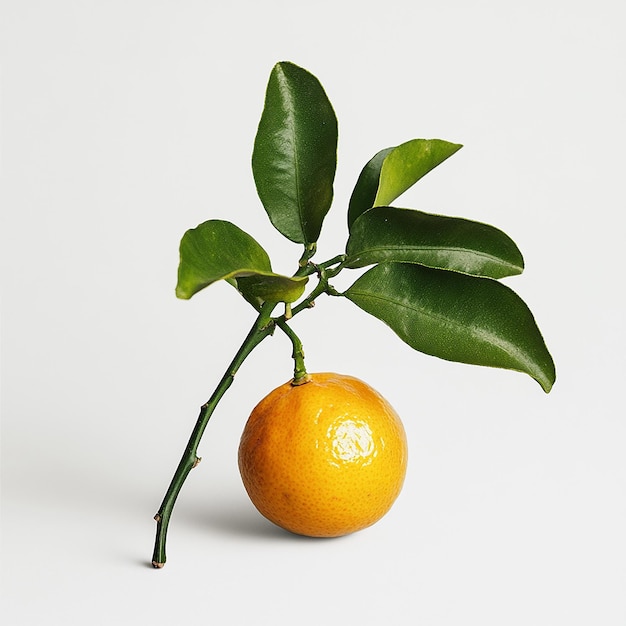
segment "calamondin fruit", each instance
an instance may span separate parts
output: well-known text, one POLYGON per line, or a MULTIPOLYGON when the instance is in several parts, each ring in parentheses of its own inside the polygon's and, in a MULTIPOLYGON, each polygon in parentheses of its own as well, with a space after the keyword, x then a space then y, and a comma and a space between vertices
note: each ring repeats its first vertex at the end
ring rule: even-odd
POLYGON ((302 342, 290 326, 291 317, 310 310, 318 296, 327 295, 346 299, 390 327, 400 339, 417 351, 451 361, 515 370, 529 375, 548 393, 555 381, 555 366, 531 311, 518 295, 499 280, 523 272, 523 256, 511 238, 496 227, 462 218, 428 213, 398 204, 398 198, 430 171, 455 154, 462 145, 442 140, 416 138, 380 151, 368 160, 358 177, 346 211, 348 234, 345 248, 328 260, 314 261, 324 220, 332 204, 337 155, 337 120, 330 101, 317 78, 292 62, 278 62, 271 71, 252 155, 252 172, 261 203, 272 225, 285 237, 301 247, 291 276, 273 271, 269 253, 249 234, 230 221, 210 219, 185 232, 181 241, 176 296, 187 300, 216 281, 225 280, 258 312, 255 321, 201 412, 158 512, 153 564, 157 569, 165 564, 166 535, 173 507, 189 472, 198 464, 197 450, 209 419, 246 358, 256 346, 276 331, 285 333, 292 345, 293 378, 270 392, 253 410, 243 432, 239 449, 239 466, 244 487, 260 513, 289 532, 319 537, 332 537, 354 532, 373 524, 388 511, 402 488, 408 458, 407 443, 401 420, 388 402, 366 383, 343 373, 307 373, 302 342), (340 272, 358 271, 349 287, 339 292, 331 283, 340 272))

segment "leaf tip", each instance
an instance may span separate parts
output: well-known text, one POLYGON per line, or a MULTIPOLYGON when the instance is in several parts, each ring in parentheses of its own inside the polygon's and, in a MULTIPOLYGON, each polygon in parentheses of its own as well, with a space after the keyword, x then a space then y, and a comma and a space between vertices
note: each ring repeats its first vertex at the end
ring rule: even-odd
POLYGON ((177 286, 175 290, 175 294, 178 299, 188 300, 191 298, 192 294, 188 293, 188 292, 178 285, 177 286))
POLYGON ((543 390, 546 394, 550 393, 556 381, 556 374, 553 369, 552 374, 548 377, 538 381, 540 384, 543 390))

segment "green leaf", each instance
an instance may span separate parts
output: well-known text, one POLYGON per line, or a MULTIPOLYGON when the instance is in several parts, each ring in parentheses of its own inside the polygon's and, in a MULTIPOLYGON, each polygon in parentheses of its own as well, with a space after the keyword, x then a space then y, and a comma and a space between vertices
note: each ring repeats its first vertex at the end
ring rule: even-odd
POLYGON ((383 263, 368 270, 343 294, 361 308, 389 325, 403 341, 418 351, 452 361, 509 369, 525 372, 538 381, 547 393, 555 381, 555 367, 531 312, 526 305, 511 289, 494 280, 404 263, 383 263))
POLYGON ((365 165, 360 174, 350 199, 348 210, 348 223, 351 230, 354 221, 364 212, 374 206, 374 202, 379 184, 381 171, 383 162, 387 155, 395 149, 392 147, 380 151, 365 165))
POLYGON ((255 274, 241 276, 236 279, 237 287, 248 300, 258 299, 262 302, 266 301, 271 302, 286 302, 290 303, 296 301, 303 293, 309 277, 288 277, 283 275, 273 274, 270 275, 257 273, 255 274))
POLYGON ((498 278, 522 273, 524 265, 522 255, 515 243, 504 233, 493 226, 465 219, 436 215, 414 210, 389 207, 377 207, 364 212, 354 222, 347 245, 347 267, 356 268, 385 261, 419 263, 430 267, 451 270, 474 275, 498 278))
POLYGON ((210 220, 186 232, 180 242, 180 258, 176 296, 182 299, 188 299, 202 289, 219 280, 225 280, 237 287, 248 301, 293 302, 303 294, 307 279, 279 275, 272 272, 270 260, 266 252, 254 238, 230 222, 219 220, 210 220))
POLYGON ((267 88, 264 108, 255 140, 252 161, 252 168, 258 194, 273 225, 287 238, 297 243, 311 244, 317 242, 323 221, 332 203, 337 151, 337 121, 331 104, 320 82, 307 71, 289 62, 280 62, 273 68, 267 88))
POLYGON ((349 202, 348 221, 350 229, 359 215, 372 207, 389 205, 426 174, 461 148, 461 144, 456 144, 437 139, 414 139, 395 147, 380 151, 363 168, 349 202))

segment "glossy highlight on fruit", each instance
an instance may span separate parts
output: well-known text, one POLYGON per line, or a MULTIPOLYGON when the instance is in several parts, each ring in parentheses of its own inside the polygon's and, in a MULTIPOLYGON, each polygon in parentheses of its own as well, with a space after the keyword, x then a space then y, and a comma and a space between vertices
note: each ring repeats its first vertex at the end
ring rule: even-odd
POLYGON ((332 373, 315 373, 306 384, 294 385, 288 382, 275 389, 255 407, 244 429, 239 448, 239 468, 246 491, 261 514, 279 526, 294 533, 314 537, 335 537, 351 533, 372 525, 386 514, 400 493, 405 477, 407 461, 407 445, 405 432, 400 418, 388 402, 366 383, 354 377, 332 373))

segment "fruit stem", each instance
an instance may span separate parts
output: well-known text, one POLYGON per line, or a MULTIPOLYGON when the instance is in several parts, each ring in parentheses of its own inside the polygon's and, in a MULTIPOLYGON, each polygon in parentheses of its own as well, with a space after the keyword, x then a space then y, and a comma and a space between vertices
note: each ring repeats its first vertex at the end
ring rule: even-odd
POLYGON ((256 346, 273 333, 275 322, 270 316, 275 304, 269 303, 263 305, 255 322, 209 400, 202 406, 194 428, 159 510, 155 517, 157 526, 152 565, 156 568, 162 568, 166 561, 166 539, 169 522, 174 505, 182 487, 189 473, 198 463, 200 459, 197 455, 197 451, 201 438, 211 416, 220 400, 232 383, 240 366, 256 346))
POLYGON ((303 346, 301 341, 297 335, 284 319, 279 318, 275 321, 279 327, 289 338, 292 343, 292 357, 294 360, 294 375, 292 383, 295 386, 303 384, 309 381, 310 377, 307 372, 305 367, 303 346))
POLYGON ((328 278, 335 276, 340 271, 346 258, 343 254, 319 265, 308 262, 306 266, 301 266, 297 274, 306 275, 317 271, 319 280, 317 285, 306 298, 293 308, 289 306, 286 310, 284 315, 273 319, 276 324, 289 338, 293 346, 292 355, 294 362, 294 374, 292 385, 296 386, 309 382, 310 378, 306 370, 304 359, 304 352, 302 342, 287 322, 294 316, 304 310, 313 307, 318 296, 324 293, 331 295, 337 295, 336 290, 328 283, 328 278))

